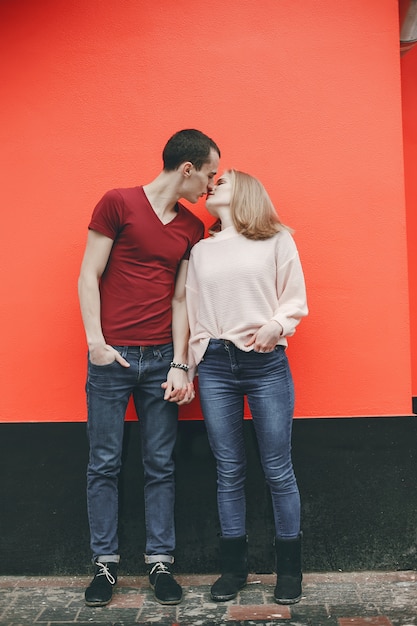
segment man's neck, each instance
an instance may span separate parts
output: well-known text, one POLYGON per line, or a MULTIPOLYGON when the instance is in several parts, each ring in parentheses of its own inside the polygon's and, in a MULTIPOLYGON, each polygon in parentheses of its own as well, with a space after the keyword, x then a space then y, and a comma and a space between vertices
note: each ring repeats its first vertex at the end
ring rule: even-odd
POLYGON ((164 172, 161 172, 155 179, 148 184, 143 186, 143 189, 152 208, 163 223, 167 223, 175 217, 176 213, 176 205, 179 199, 179 196, 177 191, 175 182, 172 177, 164 172))

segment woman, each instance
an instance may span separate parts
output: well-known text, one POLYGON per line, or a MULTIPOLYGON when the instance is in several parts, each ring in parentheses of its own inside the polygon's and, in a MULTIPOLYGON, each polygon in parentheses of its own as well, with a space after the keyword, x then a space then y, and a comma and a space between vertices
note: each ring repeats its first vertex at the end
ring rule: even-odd
POLYGON ((294 401, 293 383, 285 351, 288 337, 294 334, 296 326, 307 311, 304 278, 297 250, 290 232, 280 221, 264 186, 250 175, 234 170, 228 170, 221 177, 207 198, 206 207, 217 220, 211 236, 195 245, 190 258, 187 281, 187 304, 191 329, 190 342, 191 357, 198 366, 200 398, 210 444, 217 463, 217 499, 221 531, 220 548, 222 574, 210 590, 214 601, 231 600, 246 583, 248 571, 247 554, 245 483, 246 463, 243 433, 243 412, 245 395, 250 408, 264 472, 271 493, 274 513, 277 580, 274 595, 277 604, 293 604, 301 599, 301 568, 300 498, 291 460, 291 437, 294 401))

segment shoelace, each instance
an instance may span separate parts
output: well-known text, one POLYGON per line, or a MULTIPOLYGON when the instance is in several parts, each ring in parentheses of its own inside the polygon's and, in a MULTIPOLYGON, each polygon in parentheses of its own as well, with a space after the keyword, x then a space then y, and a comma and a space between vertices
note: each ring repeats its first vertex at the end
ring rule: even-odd
POLYGON ((171 573, 169 569, 165 563, 161 562, 157 562, 152 568, 150 571, 150 575, 152 575, 157 569, 157 573, 164 573, 169 574, 171 573))
POLYGON ((108 566, 104 563, 97 561, 96 564, 101 569, 97 572, 96 576, 106 576, 107 580, 113 585, 116 583, 115 579, 110 572, 108 566))

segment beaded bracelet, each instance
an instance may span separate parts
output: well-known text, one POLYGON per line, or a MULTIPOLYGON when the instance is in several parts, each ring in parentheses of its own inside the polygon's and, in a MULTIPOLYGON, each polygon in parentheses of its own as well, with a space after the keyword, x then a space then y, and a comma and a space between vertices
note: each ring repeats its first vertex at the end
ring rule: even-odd
POLYGON ((177 363, 173 361, 170 363, 170 367, 173 368, 177 368, 182 370, 188 373, 189 367, 187 364, 177 363))

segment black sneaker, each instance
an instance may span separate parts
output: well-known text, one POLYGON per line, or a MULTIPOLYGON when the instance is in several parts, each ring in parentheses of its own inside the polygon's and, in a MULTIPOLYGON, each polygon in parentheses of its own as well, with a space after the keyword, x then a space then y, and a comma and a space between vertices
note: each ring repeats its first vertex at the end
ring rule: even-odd
POLYGON ((113 588, 117 581, 117 563, 112 562, 104 563, 97 561, 95 563, 95 572, 94 577, 89 586, 85 592, 85 602, 87 606, 96 607, 108 605, 112 598, 113 588))
POLYGON ((156 562, 152 567, 149 573, 149 581, 151 586, 154 591, 155 598, 160 604, 167 605, 174 605, 180 603, 182 599, 182 588, 174 579, 169 567, 169 564, 164 562, 156 562))

